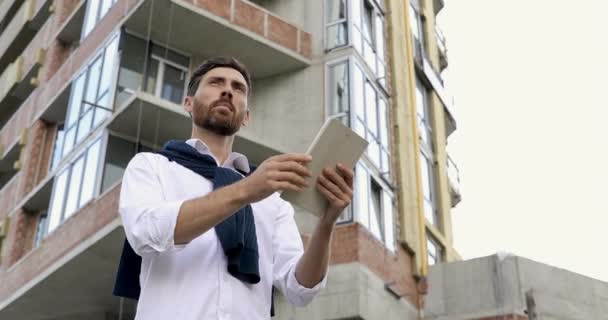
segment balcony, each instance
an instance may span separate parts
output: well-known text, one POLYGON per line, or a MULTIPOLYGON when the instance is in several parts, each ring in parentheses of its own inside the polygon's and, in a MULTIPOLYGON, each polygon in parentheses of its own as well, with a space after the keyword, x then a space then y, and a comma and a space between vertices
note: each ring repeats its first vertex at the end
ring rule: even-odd
MULTIPOLYGON (((181 106, 144 92, 138 91, 132 93, 130 97, 124 101, 113 115, 107 127, 111 134, 148 144, 158 148, 171 139, 188 139, 191 134, 191 119, 181 106)), ((259 142, 237 133, 233 147, 234 151, 247 155, 250 162, 254 164, 260 163, 269 157, 275 155, 280 152, 270 148, 259 142)))
POLYGON ((447 48, 446 44, 446 40, 444 35, 440 28, 437 26, 435 26, 435 33, 439 55, 439 61, 440 65, 439 68, 440 72, 447 68, 448 64, 447 48))
POLYGON ((0 77, 0 128, 4 126, 35 88, 38 84, 38 72, 43 64, 46 54, 45 50, 38 48, 29 49, 6 68, 0 77))
POLYGON ((72 12, 63 23, 59 28, 57 35, 57 39, 61 41, 66 44, 71 44, 79 41, 80 39, 85 17, 86 9, 86 0, 80 0, 75 6, 72 12))
POLYGON ((0 145, 0 189, 14 177, 18 170, 18 166, 17 163, 19 159, 21 150, 21 146, 17 141, 11 145, 0 145))
POLYGON ((14 16, 17 11, 20 7, 24 0, 5 0, 0 2, 0 34, 1 34, 14 16))
POLYGON ((236 57, 249 67, 254 79, 264 78, 304 68, 310 65, 310 57, 311 39, 309 34, 274 15, 246 1, 235 1, 232 10, 229 2, 222 1, 215 5, 206 5, 200 1, 172 0, 143 1, 125 23, 126 29, 132 33, 189 55, 202 58, 221 55, 230 55, 236 57), (205 30, 205 32, 193 32, 197 30, 205 30))
MULTIPOLYGON (((121 186, 115 185, 111 189, 87 205, 42 241, 39 247, 35 248, 3 274, 3 285, 0 289, 0 318, 5 319, 75 319, 80 318, 93 319, 117 319, 120 308, 120 299, 112 295, 114 280, 124 238, 118 215, 118 197, 121 186)), ((123 317, 132 319, 136 303, 126 300, 123 306, 123 317)))
POLYGON ((452 207, 455 207, 460 202, 462 197, 460 190, 460 175, 459 170, 452 158, 448 154, 447 161, 447 169, 449 185, 450 189, 451 201, 452 207))
POLYGON ((445 4, 445 0, 433 0, 433 2, 434 14, 436 15, 444 8, 445 4))
POLYGON ((11 62, 15 61, 42 27, 47 20, 51 13, 50 6, 53 1, 49 0, 26 0, 21 6, 0 37, 0 71, 3 71, 11 62))

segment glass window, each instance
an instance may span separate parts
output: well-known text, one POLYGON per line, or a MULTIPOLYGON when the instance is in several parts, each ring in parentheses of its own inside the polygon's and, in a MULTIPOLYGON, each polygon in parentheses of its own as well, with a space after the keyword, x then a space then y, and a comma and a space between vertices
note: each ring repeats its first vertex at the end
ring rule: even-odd
POLYGON ((347 0, 326 0, 326 48, 330 49, 348 44, 347 19, 347 0))
POLYGON ((348 62, 342 62, 331 65, 327 68, 328 74, 328 107, 330 115, 348 112, 354 131, 369 141, 366 156, 357 164, 354 184, 353 215, 360 224, 366 227, 391 250, 395 250, 394 225, 392 195, 388 182, 391 178, 390 165, 390 132, 389 113, 384 91, 378 89, 377 83, 371 80, 357 62, 355 58, 350 58, 348 62))
POLYGON ((410 5, 409 16, 410 26, 412 31, 412 35, 414 42, 414 56, 421 56, 424 52, 424 35, 422 31, 423 26, 422 25, 422 20, 421 16, 418 12, 414 7, 410 5))
POLYGON ((48 224, 48 216, 46 211, 43 211, 39 216, 34 243, 34 247, 38 247, 41 243, 42 240, 45 236, 47 232, 48 224))
POLYGON ((62 148, 63 147, 65 132, 63 129, 63 125, 59 125, 57 129, 56 138, 56 142, 53 147, 53 156, 51 162, 51 171, 56 167, 61 159, 61 152, 60 148, 62 148))
POLYGON ((369 226, 369 219, 368 215, 369 211, 369 202, 370 197, 369 192, 370 189, 369 184, 369 176, 367 171, 361 164, 357 165, 355 177, 356 179, 356 184, 354 188, 356 207, 359 222, 365 226, 369 226))
POLYGON ((443 250, 442 248, 436 240, 429 235, 427 235, 427 262, 429 266, 434 265, 443 261, 443 250))
POLYGON ((395 239, 394 232, 395 228, 394 217, 394 211, 393 200, 391 196, 387 192, 383 192, 383 199, 382 204, 384 223, 385 228, 384 232, 385 238, 385 243, 388 248, 393 251, 395 250, 395 239))
POLYGON ((376 182, 372 180, 371 183, 371 201, 369 209, 369 226, 370 230, 376 237, 382 241, 384 241, 383 220, 381 206, 382 189, 376 182))
POLYGON ((118 0, 91 0, 87 2, 87 10, 85 16, 84 26, 81 38, 83 39, 92 31, 95 26, 106 14, 112 6, 118 0))
POLYGON ((395 251, 394 220, 394 210, 392 196, 371 174, 369 170, 360 162, 356 168, 354 191, 354 206, 357 221, 362 225, 368 228, 372 234, 386 245, 388 249, 395 251))
POLYGON ((63 221, 73 214, 91 199, 94 197, 96 188, 98 168, 102 139, 98 139, 86 149, 83 152, 75 161, 67 165, 67 168, 60 173, 55 179, 51 201, 49 205, 49 212, 48 233, 52 232, 63 221))
POLYGON ((421 183, 423 196, 424 214, 426 219, 433 225, 438 226, 438 220, 436 215, 435 202, 434 182, 433 165, 431 160, 422 152, 420 152, 420 161, 421 183))
MULTIPOLYGON (((349 99, 348 62, 345 61, 338 64, 331 66, 329 70, 329 114, 332 115, 346 113, 349 111, 349 99)), ((343 117, 343 123, 348 126, 349 124, 348 117, 343 117)))
POLYGON ((70 216, 75 212, 78 207, 78 201, 80 194, 84 165, 85 160, 83 155, 75 163, 72 168, 68 189, 66 202, 65 209, 64 220, 70 216))
POLYGON ((432 129, 429 108, 427 97, 427 88, 422 82, 418 81, 416 83, 415 96, 418 122, 418 132, 420 136, 420 139, 424 144, 428 151, 432 151, 433 147, 432 140, 432 129))
POLYGON ((86 159, 86 163, 84 172, 84 176, 82 186, 82 190, 78 206, 81 207, 94 197, 95 185, 100 154, 101 145, 101 141, 99 141, 90 147, 87 153, 86 159))
POLYGON ((119 38, 116 35, 102 51, 75 80, 72 85, 71 95, 69 100, 66 120, 64 126, 65 134, 57 137, 53 163, 57 163, 81 142, 97 127, 106 119, 111 115, 112 107, 111 98, 113 93, 111 83, 115 76, 115 69, 119 38), (59 156, 59 150, 61 150, 61 156, 59 156))
POLYGON ((49 233, 55 229, 58 226, 62 219, 62 217, 65 199, 67 187, 67 183, 69 174, 69 169, 66 169, 56 177, 53 189, 53 194, 49 208, 50 217, 48 227, 48 231, 49 233))
POLYGON ((181 104, 183 99, 185 95, 186 79, 186 71, 183 70, 170 65, 166 65, 164 72, 164 80, 162 85, 162 89, 161 98, 171 101, 177 104, 181 104))
POLYGON ((384 15, 381 10, 374 1, 366 0, 356 0, 352 2, 352 8, 351 12, 352 18, 352 31, 353 37, 352 44, 361 55, 368 66, 374 75, 374 80, 377 80, 384 88, 386 85, 385 72, 386 68, 385 61, 385 48, 386 46, 384 34, 384 15))

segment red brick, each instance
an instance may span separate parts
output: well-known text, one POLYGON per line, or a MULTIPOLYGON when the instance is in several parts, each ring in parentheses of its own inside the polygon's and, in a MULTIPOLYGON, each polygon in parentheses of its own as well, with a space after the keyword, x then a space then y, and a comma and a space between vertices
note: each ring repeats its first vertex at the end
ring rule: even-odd
MULTIPOLYGON (((4 301, 11 293, 17 290, 30 280, 42 272, 59 259, 72 250, 79 244, 93 235, 102 228, 118 217, 118 201, 120 190, 120 184, 98 199, 90 203, 66 220, 57 229, 44 239, 40 246, 31 252, 21 263, 2 275, 2 286, 0 286, 0 301, 4 301)), ((33 242, 33 233, 21 232, 19 236, 23 238, 28 238, 29 244, 20 248, 14 248, 19 251, 21 257, 30 250, 33 242)), ((34 224, 37 220, 36 215, 27 215, 34 224)), ((12 261, 11 265, 15 263, 19 259, 12 261)))
POLYGON ((256 33, 263 36, 264 34, 264 17, 266 13, 262 10, 241 0, 235 0, 234 23, 238 25, 256 33))
POLYGON ((300 49, 299 53, 304 56, 308 58, 311 58, 312 54, 312 42, 311 35, 308 33, 301 30, 299 30, 300 36, 300 49))
POLYGON ((294 26, 272 15, 268 15, 268 38, 273 41, 297 52, 297 37, 298 29, 294 26))
POLYGON ((413 262, 412 258, 404 249, 399 246, 395 255, 392 253, 364 227, 357 223, 337 226, 331 244, 332 252, 330 259, 330 264, 340 264, 354 262, 358 262, 366 266, 386 283, 393 282, 392 289, 409 301, 412 305, 417 306, 422 305, 419 301, 420 291, 414 278, 412 270, 413 262))
POLYGON ((231 0, 195 0, 194 2, 197 6, 206 10, 210 12, 227 20, 230 20, 231 0))

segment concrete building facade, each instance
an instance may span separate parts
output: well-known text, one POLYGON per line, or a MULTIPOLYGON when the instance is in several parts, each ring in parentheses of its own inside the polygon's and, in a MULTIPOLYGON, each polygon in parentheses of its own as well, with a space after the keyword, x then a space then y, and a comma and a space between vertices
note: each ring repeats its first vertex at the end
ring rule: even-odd
MULTIPOLYGON (((277 294, 276 319, 419 319, 428 264, 459 259, 452 245, 450 208, 460 200, 457 175, 447 174, 453 167, 446 152, 447 137, 456 129, 451 100, 444 89, 440 74, 447 64, 445 48, 434 25, 434 16, 444 7, 443 0, 406 1, 388 0, 286 0, 0 0, 0 319, 131 319, 136 302, 112 297, 111 293, 124 235, 117 209, 121 176, 134 153, 159 149, 168 139, 186 139, 190 133, 190 119, 181 106, 190 72, 207 57, 230 54, 245 63, 253 74, 252 122, 237 135, 234 148, 256 165, 273 154, 304 151, 327 117, 338 117, 371 143, 364 157, 356 167, 355 200, 340 220, 334 236, 328 286, 308 308, 292 308, 277 294)), ((315 222, 310 214, 296 207, 296 219, 305 244, 315 222)))

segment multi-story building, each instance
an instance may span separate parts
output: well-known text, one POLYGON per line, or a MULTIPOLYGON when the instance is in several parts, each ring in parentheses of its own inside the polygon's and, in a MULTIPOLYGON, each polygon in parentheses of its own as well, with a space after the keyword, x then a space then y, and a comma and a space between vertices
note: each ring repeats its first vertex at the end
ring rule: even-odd
MULTIPOLYGON (((443 6, 443 0, 310 0, 0 0, 0 319, 127 319, 134 315, 135 302, 114 297, 111 293, 124 235, 117 209, 122 173, 134 153, 157 150, 166 140, 189 138, 191 121, 181 106, 190 72, 206 58, 218 55, 234 55, 248 66, 253 75, 252 122, 236 136, 235 150, 247 155, 254 165, 279 152, 303 152, 325 120, 334 115, 370 142, 364 158, 356 165, 355 199, 352 206, 344 213, 335 232, 328 286, 310 306, 300 309, 292 308, 277 294, 277 319, 416 319, 420 314, 428 264, 459 258, 452 246, 450 208, 460 200, 456 175, 448 174, 454 166, 445 151, 447 138, 455 128, 451 99, 445 92, 440 74, 447 64, 443 41, 434 25, 434 16, 443 6)), ((296 207, 296 219, 305 243, 314 223, 313 216, 296 207)))

